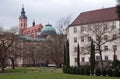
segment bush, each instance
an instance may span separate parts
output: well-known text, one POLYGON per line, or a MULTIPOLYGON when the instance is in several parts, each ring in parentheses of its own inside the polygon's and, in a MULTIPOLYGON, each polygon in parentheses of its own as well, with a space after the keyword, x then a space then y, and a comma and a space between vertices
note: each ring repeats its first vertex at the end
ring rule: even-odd
POLYGON ((91 67, 88 66, 84 67, 84 75, 90 75, 90 68, 91 67))
POLYGON ((120 73, 119 69, 116 68, 113 72, 113 76, 118 77, 120 77, 120 73))
POLYGON ((84 72, 84 68, 85 67, 81 66, 81 75, 85 75, 84 72))
POLYGON ((106 76, 106 69, 102 69, 102 71, 101 72, 103 76, 106 76))
POLYGON ((113 72, 111 68, 107 70, 107 74, 108 76, 112 76, 113 74, 113 72))
POLYGON ((96 76, 100 76, 101 74, 101 70, 98 68, 96 68, 95 73, 96 76))

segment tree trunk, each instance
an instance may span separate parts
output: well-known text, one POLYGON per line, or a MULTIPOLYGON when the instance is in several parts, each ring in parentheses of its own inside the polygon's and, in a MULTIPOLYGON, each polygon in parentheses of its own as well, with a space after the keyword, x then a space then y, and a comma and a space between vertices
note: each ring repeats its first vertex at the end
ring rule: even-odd
POLYGON ((15 66, 14 59, 11 59, 12 65, 12 69, 15 69, 15 66))
POLYGON ((61 64, 57 62, 56 63, 56 67, 59 68, 61 67, 61 64))
POLYGON ((34 68, 36 65, 35 60, 36 59, 32 58, 34 68))
POLYGON ((100 60, 102 68, 103 68, 103 61, 102 54, 100 46, 99 47, 99 48, 100 60))
POLYGON ((90 60, 90 69, 91 75, 94 75, 95 65, 95 46, 93 42, 93 39, 91 42, 91 47, 90 60))
POLYGON ((79 44, 78 42, 77 51, 77 64, 79 68, 80 66, 80 53, 79 44))
POLYGON ((2 71, 4 71, 5 65, 5 61, 6 60, 2 59, 1 64, 2 71))

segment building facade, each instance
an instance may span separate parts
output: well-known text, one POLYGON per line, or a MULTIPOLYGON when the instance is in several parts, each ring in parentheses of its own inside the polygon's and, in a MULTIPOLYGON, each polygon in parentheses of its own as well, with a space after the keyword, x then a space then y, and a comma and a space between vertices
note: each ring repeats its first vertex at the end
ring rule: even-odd
POLYGON ((90 47, 91 39, 94 40, 95 48, 95 59, 96 61, 100 61, 101 57, 100 58, 99 47, 100 47, 102 55, 102 60, 105 61, 109 62, 113 61, 114 56, 114 54, 119 61, 120 59, 120 43, 119 45, 120 39, 118 38, 120 35, 120 24, 117 13, 116 12, 116 7, 111 7, 113 8, 104 8, 96 10, 91 11, 83 12, 74 20, 68 28, 67 31, 67 37, 69 41, 70 61, 70 66, 77 66, 77 46, 79 43, 80 49, 80 61, 79 61, 81 65, 90 64, 89 62, 90 60, 90 47))
POLYGON ((35 21, 33 21, 33 23, 31 27, 28 27, 27 24, 27 16, 25 14, 24 7, 22 7, 21 16, 20 14, 19 21, 19 26, 18 30, 19 28, 19 33, 20 35, 24 35, 29 36, 35 38, 40 36, 41 29, 44 27, 42 26, 44 25, 40 24, 35 25, 35 21))

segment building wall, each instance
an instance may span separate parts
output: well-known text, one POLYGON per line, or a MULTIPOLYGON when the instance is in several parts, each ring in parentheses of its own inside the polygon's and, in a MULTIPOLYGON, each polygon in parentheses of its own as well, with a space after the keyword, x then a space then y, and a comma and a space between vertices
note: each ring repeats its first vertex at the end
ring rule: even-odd
MULTIPOLYGON (((113 24, 117 25, 116 26, 116 29, 115 29, 109 33, 107 33, 108 37, 109 37, 111 38, 113 34, 116 34, 116 32, 118 36, 119 34, 119 21, 111 21, 107 22, 101 23, 96 23, 81 25, 74 26, 70 26, 68 29, 67 37, 69 41, 70 47, 69 46, 70 56, 70 66, 74 66, 77 65, 77 62, 75 62, 77 57, 77 50, 75 53, 75 49, 76 49, 79 42, 80 47, 80 51, 82 50, 81 47, 85 47, 83 52, 81 52, 80 57, 80 63, 83 64, 88 64, 89 62, 90 52, 87 51, 87 46, 89 46, 90 42, 89 40, 88 42, 88 36, 86 35, 88 31, 85 30, 87 30, 89 26, 93 27, 94 26, 97 24, 107 24, 109 30, 109 27, 110 29, 113 24), (84 36, 84 42, 81 42, 81 37, 84 36), (74 40, 76 37, 77 41, 75 43, 74 40), (83 28, 84 27, 86 28, 84 29, 85 31, 82 30, 83 28), (81 30, 83 31, 82 33, 81 30), (75 30, 76 28, 76 32, 75 30)), ((108 51, 105 51, 103 50, 102 53, 103 60, 105 60, 105 56, 108 56, 108 60, 112 61, 113 59, 113 54, 114 56, 113 49, 113 45, 117 45, 117 50, 116 52, 118 60, 120 60, 120 50, 119 52, 120 47, 119 40, 115 40, 117 41, 109 42, 107 43, 102 46, 103 49, 104 49, 104 46, 108 46, 109 50, 108 48, 108 51)), ((95 40, 96 38, 95 34, 91 32, 89 33, 91 37, 95 40)), ((96 50, 96 56, 99 56, 99 54, 96 50)))

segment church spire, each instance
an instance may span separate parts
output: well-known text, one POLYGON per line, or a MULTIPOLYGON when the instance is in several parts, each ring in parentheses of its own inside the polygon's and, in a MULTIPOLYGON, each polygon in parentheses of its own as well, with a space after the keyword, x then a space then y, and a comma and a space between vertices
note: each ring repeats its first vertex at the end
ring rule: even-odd
POLYGON ((21 17, 20 15, 19 19, 27 19, 26 14, 25 16, 24 5, 22 4, 21 17))
POLYGON ((33 18, 33 26, 35 26, 35 20, 33 18))

